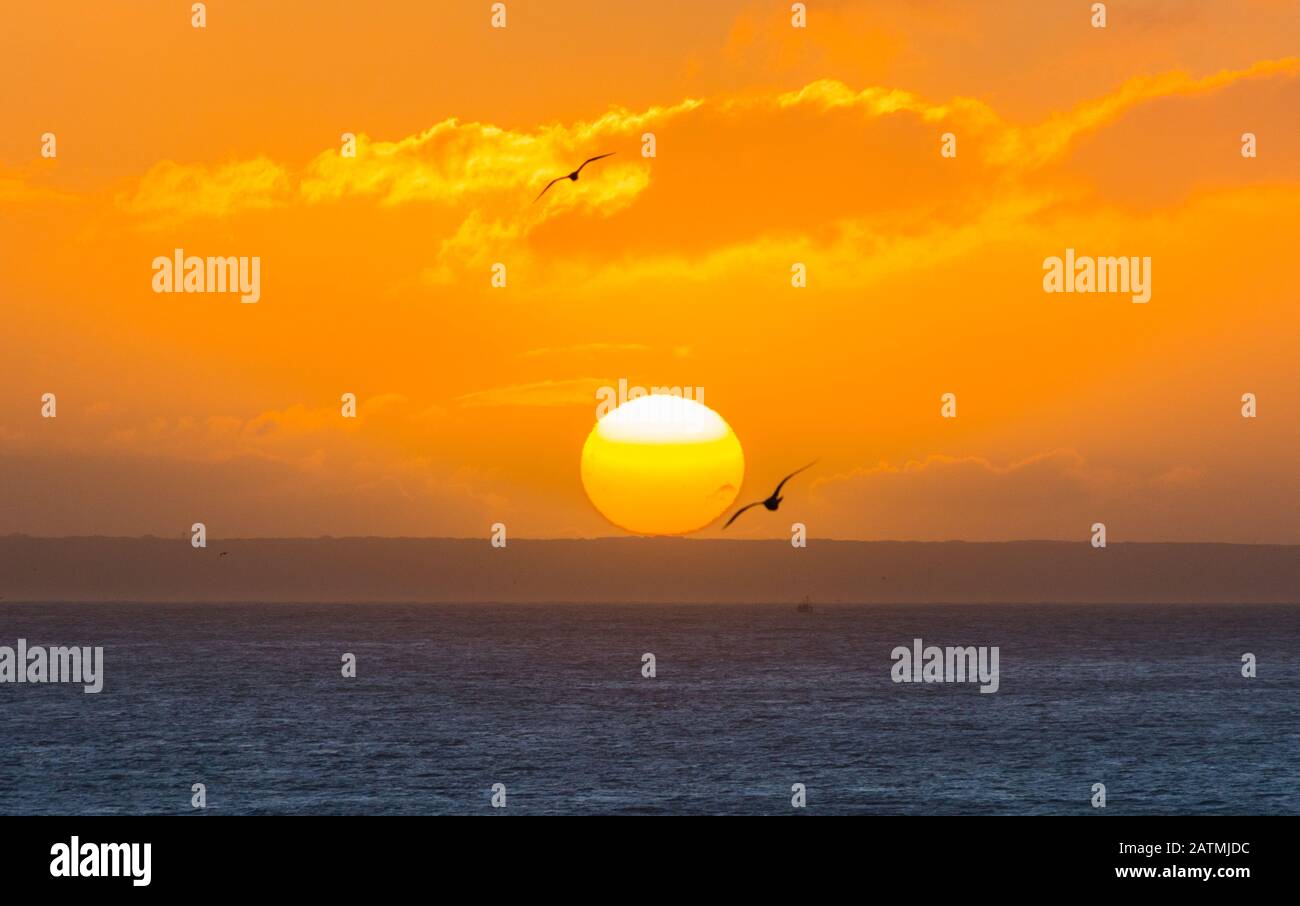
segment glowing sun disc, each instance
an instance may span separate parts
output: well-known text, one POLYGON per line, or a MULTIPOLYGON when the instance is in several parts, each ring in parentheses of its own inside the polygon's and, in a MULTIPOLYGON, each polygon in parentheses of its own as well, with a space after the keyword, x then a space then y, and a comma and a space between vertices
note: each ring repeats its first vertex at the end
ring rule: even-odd
POLYGON ((581 478, 588 497, 599 512, 618 527, 639 534, 683 534, 703 528, 723 514, 734 502, 744 477, 744 459, 740 443, 729 425, 715 411, 692 399, 667 395, 647 395, 625 402, 597 421, 584 445, 581 460, 581 478))

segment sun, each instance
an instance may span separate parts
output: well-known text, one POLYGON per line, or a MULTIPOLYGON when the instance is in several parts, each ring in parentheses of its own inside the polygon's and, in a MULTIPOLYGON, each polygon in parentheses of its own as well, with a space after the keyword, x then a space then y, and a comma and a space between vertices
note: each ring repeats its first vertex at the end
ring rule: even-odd
POLYGON ((631 399, 599 419, 586 440, 581 456, 581 477, 586 493, 597 510, 614 524, 632 533, 652 535, 683 534, 701 529, 722 515, 735 500, 744 476, 744 457, 739 441, 725 420, 700 402, 678 396, 655 394, 631 399))

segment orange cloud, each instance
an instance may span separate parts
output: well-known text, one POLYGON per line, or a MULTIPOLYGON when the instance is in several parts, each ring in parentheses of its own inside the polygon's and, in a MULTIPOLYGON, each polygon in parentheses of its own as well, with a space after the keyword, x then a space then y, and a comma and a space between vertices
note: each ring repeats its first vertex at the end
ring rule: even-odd
POLYGON ((1038 166, 1059 155, 1079 136, 1106 126, 1140 105, 1164 98, 1191 97, 1220 90, 1238 82, 1276 77, 1293 78, 1300 70, 1300 56, 1261 61, 1243 69, 1222 71, 1196 79, 1187 72, 1169 72, 1154 76, 1133 77, 1111 94, 1081 103, 1068 112, 1051 117, 1045 122, 1026 127, 1011 129, 992 145, 989 155, 991 160, 998 163, 1018 162, 1026 166, 1038 166))
POLYGON ((562 380, 552 380, 483 390, 465 394, 457 398, 459 405, 467 407, 535 407, 590 406, 595 411, 597 389, 603 386, 612 386, 617 382, 608 378, 586 377, 562 380))
MULTIPOLYGON (((611 532, 585 501, 576 466, 601 384, 700 386, 743 441, 755 498, 770 478, 819 455, 834 480, 798 486, 789 504, 816 537, 1079 537, 1080 522, 1107 521, 1117 538, 1296 539, 1294 450, 1300 444, 1291 238, 1300 226, 1294 18, 1283 3, 1130 4, 1103 35, 1062 5, 1009 0, 1005 16, 949 4, 814 5, 807 31, 790 29, 784 8, 722 1, 694 11, 690 35, 665 13, 620 6, 593 17, 556 4, 494 36, 468 13, 408 3, 402 15, 463 40, 433 56, 379 23, 285 0, 288 9, 320 17, 309 49, 251 7, 204 37, 204 65, 170 39, 151 6, 127 8, 101 36, 27 3, 1 62, 47 55, 50 75, 13 100, 0 180, 0 282, 9 315, 0 345, 10 379, 0 401, 0 453, 12 467, 0 508, 11 529, 166 528, 202 509, 247 532, 479 533, 499 517, 536 535, 611 532), (264 285, 258 305, 150 292, 149 261, 180 246, 195 254, 260 255, 264 285), (1153 301, 1042 294, 1041 261, 1066 249, 1153 257, 1153 301), (558 65, 542 22, 562 23, 575 46, 605 49, 558 65), (595 152, 615 155, 533 202, 540 187, 595 152), (140 96, 195 115, 182 122, 138 113, 140 96), (60 129, 59 160, 32 162, 43 129, 60 129), (1246 128, 1260 132, 1260 158, 1243 160, 1236 146, 1246 128), (217 61, 238 58, 250 92, 235 90, 217 61), (343 421, 335 407, 342 391, 358 392, 359 418, 343 421), (1246 390, 1260 395, 1260 418, 1241 419, 1237 402, 1246 390), (961 418, 939 419, 939 393, 959 395, 961 418), (358 136, 358 157, 343 158, 334 142, 345 128, 358 136), (59 418, 39 418, 42 393, 59 393, 59 418), (958 157, 939 156, 942 133, 957 134, 958 157), (641 157, 641 133, 656 133, 658 156, 641 157), (508 287, 490 286, 493 263, 509 267, 508 287), (131 53, 147 35, 156 51, 139 63, 131 53), (807 287, 790 285, 795 263, 807 266, 807 287)), ((782 518, 731 530, 783 533, 782 518)))
POLYGON ((1179 468, 1176 480, 1165 474, 1143 478, 1090 464, 1075 450, 1055 450, 999 466, 982 457, 931 456, 899 466, 884 463, 815 481, 810 491, 811 502, 807 519, 811 530, 835 537, 856 537, 872 539, 959 540, 1087 539, 1093 522, 1106 522, 1118 541, 1131 526, 1135 499, 1151 508, 1153 495, 1164 497, 1178 485, 1203 475, 1202 471, 1179 468))
POLYGON ((182 165, 172 161, 160 162, 141 178, 134 192, 120 197, 119 204, 129 214, 174 217, 220 217, 246 209, 266 208, 285 203, 288 199, 290 180, 286 169, 264 157, 212 167, 201 165, 182 165))

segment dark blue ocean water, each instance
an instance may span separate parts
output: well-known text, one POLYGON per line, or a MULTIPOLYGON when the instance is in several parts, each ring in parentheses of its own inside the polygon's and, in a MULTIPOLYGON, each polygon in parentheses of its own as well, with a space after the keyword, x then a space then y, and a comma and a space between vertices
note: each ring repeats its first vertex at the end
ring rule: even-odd
POLYGON ((89 696, 78 685, 0 685, 0 813, 190 813, 191 784, 206 784, 209 813, 488 813, 491 785, 506 784, 508 813, 790 813, 791 784, 806 784, 809 813, 1097 813, 1089 804, 1093 782, 1107 784, 1107 813, 1300 813, 1300 607, 1143 606, 820 606, 806 615, 789 606, 323 605, 0 605, 0 645, 103 645, 105 691, 89 696), (1000 646, 1000 692, 980 695, 975 685, 893 684, 890 651, 917 637, 929 644, 1000 646), (657 655, 657 678, 641 678, 642 653, 657 655), (1242 653, 1258 656, 1258 677, 1241 677, 1242 653), (357 655, 358 677, 340 676, 343 652, 357 655))

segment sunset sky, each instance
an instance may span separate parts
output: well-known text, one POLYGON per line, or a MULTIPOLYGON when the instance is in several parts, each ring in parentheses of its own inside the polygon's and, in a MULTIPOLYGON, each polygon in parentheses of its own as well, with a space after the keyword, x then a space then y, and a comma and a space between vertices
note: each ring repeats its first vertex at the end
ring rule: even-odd
POLYGON ((1109 2, 1107 28, 1092 28, 1088 1, 808 3, 808 28, 791 28, 789 2, 508 2, 508 27, 490 27, 490 2, 209 2, 207 28, 192 29, 188 1, 12 3, 0 34, 0 533, 179 535, 201 520, 213 536, 419 535, 486 536, 495 521, 519 538, 621 535, 586 499, 578 466, 602 384, 699 386, 745 450, 744 502, 766 496, 781 476, 815 458, 819 464, 790 484, 780 513, 753 512, 718 537, 785 537, 796 519, 816 538, 1082 541, 1100 520, 1113 540, 1300 543, 1300 289, 1300 20, 1294 0, 1137 0, 1109 2), (154 294, 151 261, 179 247, 189 254, 261 257, 261 301, 248 306, 232 295, 154 294), (1043 259, 1065 252, 1152 258, 1152 298, 1043 292, 1043 259), (611 156, 533 202, 542 185, 597 153, 611 156), (340 417, 342 393, 358 395, 358 419, 340 417), (957 394, 958 418, 940 417, 942 394, 957 394), (343 132, 359 136, 356 159, 339 154, 343 132), (58 418, 41 418, 43 393, 57 394, 58 418), (792 263, 807 264, 807 288, 791 287, 792 263), (1258 135, 1258 157, 1241 156, 1242 133, 1258 135), (44 132, 57 135, 57 158, 40 157, 44 132), (493 262, 507 265, 507 287, 490 286, 493 262), (945 132, 957 135, 957 157, 940 157, 945 132), (1258 418, 1241 417, 1246 392, 1258 397, 1258 418), (641 156, 642 133, 655 133, 657 157, 641 156))

